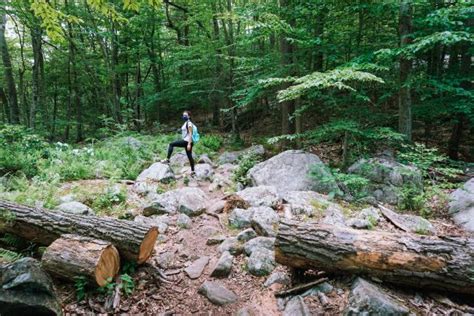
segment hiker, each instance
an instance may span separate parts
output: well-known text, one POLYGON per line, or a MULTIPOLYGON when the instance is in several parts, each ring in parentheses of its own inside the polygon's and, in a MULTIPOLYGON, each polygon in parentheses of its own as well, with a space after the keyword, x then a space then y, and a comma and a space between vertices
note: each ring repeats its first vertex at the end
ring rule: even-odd
POLYGON ((177 140, 169 144, 168 150, 167 159, 163 160, 164 163, 169 163, 174 147, 180 147, 185 148, 185 150, 191 166, 191 176, 195 177, 194 162, 192 151, 193 147, 193 138, 196 139, 196 133, 199 138, 195 125, 191 121, 190 116, 191 118, 191 111, 184 111, 182 115, 182 119, 184 120, 184 124, 181 128, 181 140, 177 140))

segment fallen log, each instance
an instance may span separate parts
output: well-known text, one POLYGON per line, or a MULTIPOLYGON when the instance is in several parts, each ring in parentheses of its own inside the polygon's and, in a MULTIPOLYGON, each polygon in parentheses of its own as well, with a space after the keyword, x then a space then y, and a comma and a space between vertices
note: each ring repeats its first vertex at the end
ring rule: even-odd
POLYGON ((48 246, 42 257, 42 267, 51 274, 64 279, 72 280, 76 277, 83 276, 102 287, 109 283, 117 274, 120 267, 120 258, 117 249, 109 242, 81 236, 68 234, 62 236, 54 241, 50 246, 48 246))
POLYGON ((7 218, 7 221, 0 226, 0 231, 14 234, 26 239, 42 245, 48 245, 64 234, 74 234, 93 238, 110 242, 117 248, 121 256, 128 260, 134 261, 140 264, 146 261, 150 256, 153 250, 158 234, 158 229, 147 225, 125 220, 120 220, 109 217, 101 217, 90 215, 80 215, 68 213, 57 210, 52 211, 41 208, 35 208, 6 201, 0 199, 0 214, 9 214, 0 218, 7 218))
POLYGON ((395 284, 407 285, 419 288, 427 288, 474 295, 474 239, 466 237, 441 237, 425 236, 403 233, 392 233, 377 231, 357 230, 345 227, 288 221, 281 221, 275 244, 275 257, 277 262, 292 267, 304 269, 317 269, 332 272, 344 272, 370 275, 395 284))

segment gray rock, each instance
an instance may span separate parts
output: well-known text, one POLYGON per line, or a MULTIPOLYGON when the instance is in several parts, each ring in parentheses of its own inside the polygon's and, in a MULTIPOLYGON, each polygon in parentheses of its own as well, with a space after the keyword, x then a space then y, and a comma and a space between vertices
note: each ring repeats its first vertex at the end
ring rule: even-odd
POLYGON ((188 276, 192 279, 196 279, 200 277, 204 269, 208 263, 210 258, 206 256, 202 256, 204 257, 201 257, 195 261, 189 266, 184 270, 188 276))
POLYGON ((237 228, 247 228, 251 226, 251 221, 253 214, 253 210, 251 209, 245 209, 235 208, 230 214, 228 220, 230 226, 237 228))
POLYGON ((317 156, 313 154, 298 150, 290 150, 282 153, 256 165, 249 170, 248 174, 254 186, 266 185, 273 186, 281 193, 289 191, 302 191, 313 190, 319 192, 334 192, 339 190, 336 181, 329 170, 317 156), (308 176, 313 169, 318 174, 317 178, 321 178, 320 182, 308 176))
POLYGON ((196 177, 202 180, 210 180, 214 174, 214 171, 212 165, 208 164, 197 164, 196 166, 195 164, 195 169, 196 177))
POLYGON ((230 237, 225 240, 219 245, 218 250, 219 252, 223 253, 226 251, 230 252, 233 255, 238 255, 242 253, 243 251, 243 244, 239 241, 238 241, 236 237, 230 237))
POLYGON ((356 174, 366 178, 371 182, 360 192, 374 197, 377 201, 395 205, 401 202, 403 197, 402 192, 402 187, 411 187, 412 189, 421 193, 423 190, 423 182, 422 175, 419 169, 413 166, 404 165, 396 161, 391 157, 386 155, 369 159, 362 159, 353 164, 348 170, 349 173, 356 174))
POLYGON ((233 260, 234 257, 228 251, 224 251, 218 261, 211 274, 212 277, 227 277, 230 273, 232 268, 233 260))
POLYGON ((296 296, 289 300, 283 312, 283 316, 309 316, 311 315, 308 308, 304 302, 303 298, 300 296, 296 296))
POLYGON ((203 154, 199 157, 198 162, 198 164, 208 164, 212 166, 213 164, 212 160, 211 160, 207 154, 203 154))
POLYGON ((231 186, 232 185, 232 181, 230 180, 230 176, 226 176, 222 174, 216 173, 213 178, 211 183, 209 186, 209 191, 212 192, 223 188, 227 188, 231 186))
POLYGON ((176 222, 177 226, 183 228, 188 229, 191 227, 192 223, 192 221, 190 217, 184 214, 179 214, 177 219, 176 222))
POLYGON ((60 300, 58 298, 54 289, 53 283, 48 274, 43 271, 39 262, 32 258, 22 258, 11 263, 0 265, 0 315, 62 315, 60 300))
POLYGON ((208 213, 217 214, 218 214, 222 213, 226 205, 226 201, 221 199, 222 200, 214 200, 209 203, 208 204, 206 207, 208 213))
POLYGON ((275 269, 276 265, 274 251, 263 248, 260 248, 253 251, 248 259, 247 264, 249 273, 256 276, 264 276, 269 274, 275 269))
POLYGON ((324 215, 321 221, 321 223, 329 225, 341 226, 345 225, 345 217, 341 209, 337 204, 331 203, 330 203, 322 209, 324 215))
POLYGON ((257 237, 257 234, 251 227, 240 232, 237 236, 237 240, 242 242, 246 242, 253 238, 257 237))
POLYGON ((168 269, 172 267, 173 261, 175 258, 175 253, 172 251, 165 251, 167 252, 160 253, 157 258, 157 261, 160 267, 166 269, 168 269))
POLYGON ((367 220, 363 219, 352 218, 354 219, 350 219, 345 223, 349 226, 358 229, 368 229, 372 228, 372 227, 371 223, 367 220))
POLYGON ((263 156, 265 153, 265 149, 263 145, 254 145, 240 152, 240 156, 249 154, 263 156))
POLYGON ((208 237, 220 235, 222 233, 220 229, 219 229, 214 226, 210 225, 206 225, 202 227, 201 227, 198 232, 200 236, 202 236, 208 238, 208 237))
POLYGON ((218 162, 220 165, 227 164, 232 164, 237 162, 239 158, 240 155, 239 152, 223 152, 218 158, 218 162))
POLYGON ((408 231, 413 233, 424 234, 432 234, 430 235, 436 234, 436 230, 434 226, 427 220, 419 216, 407 214, 399 214, 387 208, 383 208, 383 212, 391 221, 396 223, 408 231))
POLYGON ((330 284, 328 282, 324 282, 320 284, 319 284, 312 288, 306 291, 302 294, 301 295, 302 297, 311 296, 317 295, 318 293, 319 292, 327 294, 333 291, 334 289, 334 287, 330 284))
POLYGON ((206 244, 207 245, 216 245, 220 244, 225 241, 226 237, 222 235, 218 235, 216 236, 212 236, 207 239, 206 244))
POLYGON ((154 182, 135 182, 133 186, 133 190, 140 195, 144 196, 151 195, 151 196, 155 195, 157 191, 159 186, 158 183, 154 182))
POLYGON ((64 196, 61 196, 59 199, 60 204, 61 203, 65 203, 72 202, 76 200, 76 197, 72 194, 68 194, 64 196))
POLYGON ((136 182, 146 182, 146 181, 167 183, 175 179, 174 173, 173 172, 169 165, 158 162, 153 164, 148 168, 141 172, 139 176, 137 177, 136 182))
POLYGON ((161 216, 156 216, 148 217, 140 215, 139 215, 134 218, 135 222, 144 224, 152 226, 157 226, 158 230, 160 234, 165 234, 168 228, 168 225, 167 220, 164 220, 163 217, 164 216, 166 217, 166 215, 161 216))
POLYGON ((405 306, 398 302, 390 296, 380 287, 361 278, 357 278, 352 287, 349 297, 349 303, 345 311, 345 315, 358 315, 362 314, 367 315, 409 315, 409 309, 405 306))
POLYGON ((245 201, 251 206, 268 206, 266 207, 276 208, 280 202, 280 198, 277 191, 275 187, 271 186, 258 186, 256 187, 249 187, 237 192, 236 195, 240 197, 245 201))
POLYGON ((450 196, 449 208, 449 212, 453 218, 454 222, 461 226, 468 231, 474 232, 474 177, 468 181, 460 188, 454 191, 450 196))
POLYGON ((68 202, 60 204, 56 209, 65 212, 78 215, 93 215, 94 211, 90 208, 87 206, 81 203, 76 201, 71 201, 73 202, 68 202))
POLYGON ((308 216, 312 216, 318 204, 318 201, 327 199, 324 196, 316 192, 312 191, 289 191, 282 194, 283 202, 288 204, 290 206, 292 214, 299 215, 303 214, 308 216))
POLYGON ((219 283, 211 281, 205 281, 201 286, 198 291, 198 293, 205 296, 214 304, 221 306, 234 303, 238 300, 238 296, 233 292, 229 290, 219 283))
MULTIPOLYGON (((174 154, 173 154, 171 158, 170 159, 170 165, 174 167, 183 167, 189 165, 189 160, 184 152, 178 152, 174 154)), ((196 161, 196 157, 193 153, 193 157, 196 161)))
POLYGON ((198 188, 185 187, 178 189, 172 190, 156 196, 151 203, 144 208, 143 214, 146 216, 157 214, 173 214, 177 212, 183 213, 189 216, 197 216, 203 213, 208 199, 205 193, 198 188))
POLYGON ((267 279, 264 284, 265 287, 269 287, 274 284, 290 285, 289 284, 291 283, 291 278, 286 273, 279 271, 275 271, 277 272, 273 272, 267 279))
POLYGON ((273 251, 274 249, 275 238, 267 237, 257 237, 252 239, 245 243, 244 248, 245 253, 249 256, 256 250, 265 249, 273 251))
POLYGON ((254 230, 260 235, 266 236, 275 237, 277 233, 279 221, 279 217, 277 213, 271 208, 262 206, 263 207, 255 207, 248 210, 253 210, 253 214, 251 220, 251 225, 254 230))

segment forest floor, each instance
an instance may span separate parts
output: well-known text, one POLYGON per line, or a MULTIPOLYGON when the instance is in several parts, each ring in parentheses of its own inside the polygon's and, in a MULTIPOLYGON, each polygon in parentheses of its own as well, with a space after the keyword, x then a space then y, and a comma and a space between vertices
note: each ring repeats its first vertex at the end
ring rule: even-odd
MULTIPOLYGON (((263 285, 267 277, 252 276, 246 269, 245 255, 235 256, 230 277, 218 279, 209 276, 220 256, 217 245, 206 245, 207 240, 210 236, 221 235, 228 237, 236 235, 240 232, 227 226, 227 214, 221 214, 219 219, 205 213, 200 216, 192 218, 192 225, 188 230, 174 225, 177 215, 170 216, 170 224, 164 234, 159 237, 154 253, 149 262, 162 268, 173 282, 168 284, 157 281, 153 272, 145 267, 139 267, 133 275, 136 287, 130 296, 121 298, 120 303, 113 313, 135 315, 139 314, 154 315, 160 314, 173 315, 205 314, 210 315, 235 315, 245 308, 252 315, 281 315, 286 301, 275 297, 276 293, 283 289, 283 285, 275 284, 267 288, 263 285), (205 280, 217 280, 228 289, 234 292, 239 297, 238 302, 224 306, 213 305, 206 297, 198 294, 198 290, 205 280), (200 277, 194 280, 189 278, 183 270, 201 256, 208 256, 210 260, 200 277)), ((391 288, 391 292, 413 312, 420 315, 450 315, 455 311, 462 311, 464 302, 459 305, 444 297, 432 293, 420 292, 408 289, 391 288)), ((317 296, 308 295, 303 298, 312 315, 331 315, 342 314, 347 304, 353 276, 330 276, 329 282, 334 289, 326 295, 329 301, 323 305, 317 296)), ((55 281, 63 304, 63 310, 66 315, 95 313, 104 314, 108 312, 104 307, 106 296, 93 293, 79 303, 76 298, 76 291, 74 284, 55 281)), ((176 187, 193 186, 198 187, 208 194, 210 200, 225 198, 225 194, 220 191, 209 192, 210 182, 191 180, 188 184, 185 175, 177 181, 176 187)), ((456 227, 446 216, 442 215, 431 221, 440 234, 463 235, 463 231, 456 227)), ((63 188, 65 193, 78 186, 92 190, 111 184, 105 180, 82 180, 63 184, 63 188)), ((146 201, 134 192, 133 185, 127 184, 128 197, 127 204, 137 206, 133 211, 138 214, 146 201)), ((298 282, 309 282, 311 275, 304 281, 294 275, 288 268, 278 265, 275 271, 283 271, 293 276, 291 286, 295 286, 298 282)), ((385 220, 376 229, 388 231, 398 230, 385 220)))

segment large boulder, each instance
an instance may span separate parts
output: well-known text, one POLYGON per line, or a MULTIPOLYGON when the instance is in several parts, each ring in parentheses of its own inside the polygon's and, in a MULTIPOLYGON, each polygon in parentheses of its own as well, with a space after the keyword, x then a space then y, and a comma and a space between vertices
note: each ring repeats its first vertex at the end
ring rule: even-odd
POLYGON ((42 270, 39 262, 32 258, 23 258, 9 264, 0 265, 0 315, 30 315, 34 316, 51 315, 62 315, 60 303, 54 290, 53 284, 49 276, 42 270))
POLYGON ((409 315, 409 309, 405 306, 398 302, 387 293, 380 287, 361 278, 357 278, 352 287, 349 299, 349 303, 345 311, 345 315, 409 315))
POLYGON ((172 190, 156 196, 150 204, 144 208, 143 213, 146 216, 164 214, 173 214, 179 212, 183 213, 189 216, 198 216, 204 212, 208 201, 207 196, 200 188, 186 187, 183 188, 172 190))
POLYGON ((301 296, 295 296, 289 300, 283 312, 283 316, 307 316, 311 315, 309 309, 301 296))
POLYGON ((360 193, 368 195, 381 202, 394 205, 398 204, 403 200, 403 189, 409 189, 415 192, 423 192, 423 180, 422 175, 419 169, 413 166, 405 165, 396 161, 391 157, 387 155, 369 159, 361 159, 348 168, 349 173, 361 176, 369 180, 369 184, 360 193))
POLYGON ((174 173, 169 165, 158 162, 152 164, 152 165, 140 173, 135 182, 147 182, 145 181, 158 182, 167 183, 175 179, 174 173))
POLYGON ((316 155, 299 150, 290 150, 281 153, 271 158, 256 165, 248 171, 248 175, 254 187, 262 185, 273 186, 281 193, 289 191, 301 191, 312 190, 326 193, 339 191, 336 181, 328 169, 320 159, 316 155), (314 173, 310 178, 310 172, 314 173))
MULTIPOLYGON (((178 152, 174 154, 173 154, 171 158, 170 159, 170 165, 173 167, 181 167, 188 166, 189 164, 189 160, 185 152, 178 152)), ((193 153, 193 157, 196 162, 197 158, 193 153)))
POLYGON ((212 165, 204 163, 203 164, 199 164, 195 165, 195 171, 196 177, 202 180, 211 180, 214 174, 214 171, 212 165))
POLYGON ((248 187, 243 190, 236 193, 236 195, 240 197, 245 201, 251 206, 265 206, 273 208, 277 207, 280 201, 279 194, 274 186, 259 186, 255 187, 248 187))
POLYGON ((449 212, 453 218, 456 223, 466 229, 467 231, 474 232, 474 177, 468 181, 460 188, 454 191, 450 196, 449 208, 449 212))
POLYGON ((245 155, 253 155, 262 156, 265 154, 265 150, 263 146, 261 145, 254 145, 250 147, 240 151, 229 152, 225 152, 221 154, 218 158, 218 162, 220 165, 227 164, 233 164, 237 163, 240 158, 245 155))
POLYGON ((259 207, 255 207, 248 209, 253 211, 251 221, 251 225, 256 232, 260 235, 266 236, 275 237, 277 233, 279 221, 279 217, 277 213, 272 209, 268 207, 263 206, 259 207))
POLYGON ((258 251, 267 250, 274 251, 274 248, 275 238, 269 237, 257 237, 252 239, 245 243, 244 248, 245 253, 249 256, 251 256, 253 252, 258 251))
POLYGON ((230 226, 241 229, 243 228, 247 228, 251 226, 251 221, 253 214, 254 209, 247 209, 235 208, 230 214, 228 220, 230 226))

